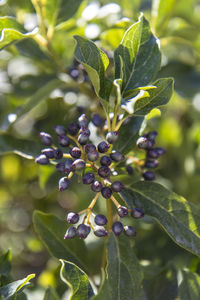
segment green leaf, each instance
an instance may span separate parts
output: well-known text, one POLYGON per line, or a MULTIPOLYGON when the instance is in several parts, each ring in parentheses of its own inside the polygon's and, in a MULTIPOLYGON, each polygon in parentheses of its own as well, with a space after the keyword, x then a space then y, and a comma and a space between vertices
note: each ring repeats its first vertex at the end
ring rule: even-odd
POLYGON ((160 63, 161 57, 160 53, 157 39, 151 33, 148 21, 141 15, 138 22, 132 25, 125 33, 120 45, 115 51, 114 55, 115 67, 115 78, 123 78, 122 94, 123 96, 123 92, 142 86, 149 84, 155 77, 157 73, 160 68, 160 63))
POLYGON ((136 145, 136 141, 139 135, 139 131, 143 122, 144 118, 139 116, 132 116, 128 122, 122 126, 121 127, 119 133, 118 139, 115 143, 115 149, 124 153, 125 154, 132 150, 135 145, 136 145))
POLYGON ((7 46, 8 46, 12 43, 25 38, 31 37, 36 33, 36 29, 31 32, 26 32, 21 24, 18 23, 14 18, 5 16, 7 17, 0 17, 0 50, 7 46))
POLYGON ((128 112, 130 114, 140 115, 144 115, 148 114, 151 110, 157 107, 167 104, 171 97, 173 92, 173 85, 174 83, 172 78, 162 78, 153 83, 153 85, 157 87, 157 88, 152 89, 151 87, 148 91, 144 90, 141 90, 137 96, 131 99, 126 101, 122 106, 122 108, 128 112))
POLYGON ((91 80, 97 95, 102 99, 107 100, 109 99, 110 92, 112 87, 112 83, 105 77, 105 72, 109 64, 109 60, 106 54, 91 41, 85 38, 78 36, 74 36, 75 39, 77 43, 75 51, 75 56, 78 61, 83 64, 90 77, 91 80))
POLYGON ((176 6, 177 2, 177 0, 167 0, 169 1, 161 0, 153 0, 152 9, 152 19, 153 27, 155 28, 156 32, 161 32, 161 31, 167 24, 170 19, 171 14, 173 14, 174 8, 176 6))
POLYGON ((11 267, 11 253, 9 249, 4 255, 0 256, 0 275, 6 276, 10 273, 11 267))
POLYGON ((182 272, 181 270, 181 275, 182 279, 181 283, 179 287, 179 298, 182 300, 199 300, 200 290, 200 276, 197 274, 188 270, 183 270, 182 272))
POLYGON ((76 239, 70 240, 64 240, 64 235, 68 227, 66 222, 60 220, 52 214, 46 214, 39 211, 35 211, 33 215, 33 222, 35 230, 51 255, 59 259, 64 259, 73 262, 86 269, 85 265, 86 265, 85 261, 86 257, 86 248, 84 242, 81 240, 76 239))
POLYGON ((12 152, 24 157, 28 159, 32 159, 37 156, 41 149, 39 144, 36 141, 32 140, 19 139, 9 134, 2 134, 4 135, 0 135, 0 155, 12 152))
POLYGON ((140 300, 141 298, 141 292, 143 276, 139 262, 136 257, 134 253, 133 245, 132 241, 128 239, 124 235, 117 238, 111 233, 108 243, 107 248, 107 277, 104 282, 97 296, 92 299, 99 300, 103 299, 110 300, 125 300, 129 299, 140 300))
POLYGON ((60 298, 57 294, 55 290, 51 287, 50 287, 46 290, 43 300, 60 300, 60 298))
POLYGON ((46 20, 48 21, 48 24, 53 26, 55 25, 59 10, 60 6, 60 4, 61 0, 54 0, 48 1, 48 0, 44 2, 44 7, 46 20))
POLYGON ((0 296, 4 299, 2 300, 7 300, 14 295, 15 295, 21 292, 24 288, 30 284, 30 282, 29 281, 35 277, 35 274, 30 274, 25 278, 21 280, 15 281, 7 285, 0 288, 0 296))
POLYGON ((195 254, 200 256, 200 217, 196 208, 193 204, 188 202, 182 197, 168 190, 164 187, 157 183, 147 182, 137 182, 131 186, 131 189, 124 189, 121 194, 122 197, 129 207, 135 206, 143 209, 144 213, 156 219, 161 225, 173 240, 175 242, 182 247, 195 254))
POLYGON ((87 275, 78 267, 74 264, 68 261, 62 260, 61 261, 62 265, 60 275, 62 280, 70 287, 71 291, 71 295, 70 300, 77 300, 81 299, 82 300, 86 300, 91 299, 91 298, 94 294, 94 292, 90 283, 87 275))

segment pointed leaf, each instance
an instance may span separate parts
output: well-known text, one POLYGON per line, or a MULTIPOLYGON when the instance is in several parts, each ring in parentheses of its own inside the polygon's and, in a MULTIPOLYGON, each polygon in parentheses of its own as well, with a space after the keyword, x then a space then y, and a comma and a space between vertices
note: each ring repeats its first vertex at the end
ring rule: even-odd
POLYGON ((107 69, 109 62, 108 58, 104 52, 99 48, 91 41, 79 36, 74 36, 75 39, 77 43, 75 51, 75 56, 77 60, 83 64, 90 77, 91 80, 97 95, 101 98, 105 100, 108 100, 112 86, 112 84, 105 76, 105 70, 107 69))
POLYGON ((7 17, 0 17, 0 50, 14 42, 15 42, 24 38, 27 38, 32 36, 36 33, 36 29, 31 32, 26 32, 21 24, 18 23, 14 18, 5 16, 7 17))
POLYGON ((68 227, 66 222, 60 220, 55 216, 51 214, 46 214, 39 211, 35 211, 33 215, 33 221, 35 230, 44 244, 51 255, 59 259, 64 259, 69 260, 83 267, 85 261, 86 253, 86 248, 84 242, 81 240, 76 239, 70 240, 64 240, 64 235, 68 227))
POLYGON ((121 195, 124 200, 130 207, 134 206, 142 208, 144 213, 156 219, 166 231, 173 240, 179 245, 191 252, 197 255, 200 255, 200 217, 196 208, 193 204, 188 202, 182 197, 168 190, 164 187, 157 183, 147 182, 138 182, 131 186, 131 189, 124 189, 121 194, 121 195))
POLYGON ((9 273, 11 269, 11 253, 9 249, 4 255, 0 256, 0 275, 7 276, 9 273))
POLYGON ((15 281, 7 285, 0 288, 0 296, 2 296, 3 300, 7 300, 14 295, 21 292, 26 286, 30 284, 30 280, 35 277, 35 274, 30 274, 25 278, 21 280, 15 281))
POLYGON ((199 300, 200 290, 200 276, 197 274, 188 270, 184 270, 181 272, 182 278, 182 279, 181 283, 179 287, 179 296, 181 300, 199 300))
POLYGON ((140 300, 141 298, 141 292, 143 276, 139 262, 136 257, 134 253, 133 244, 127 237, 121 235, 118 239, 111 233, 108 241, 107 250, 107 261, 108 259, 107 268, 107 276, 101 289, 100 290, 98 295, 93 298, 95 300, 99 300, 103 299, 110 300, 125 300, 129 299, 140 300))
POLYGON ((58 22, 56 23, 60 23, 69 19, 72 18, 79 8, 83 0, 75 0, 77 1, 71 0, 61 0, 60 8, 58 16, 58 22))
POLYGON ((69 261, 61 260, 62 265, 60 274, 61 278, 71 289, 71 295, 70 300, 77 300, 81 299, 82 300, 86 300, 91 299, 91 298, 94 294, 94 292, 90 283, 87 275, 77 266, 69 261))
POLYGON ((160 61, 161 57, 157 40, 151 33, 148 21, 141 15, 138 22, 132 25, 125 33, 120 45, 115 51, 114 57, 115 63, 115 78, 123 78, 123 84, 122 91, 124 92, 136 88, 140 86, 144 86, 151 82, 155 77, 157 73, 160 68, 160 61))
POLYGON ((152 84, 158 88, 148 90, 149 97, 147 97, 141 98, 134 102, 133 100, 133 110, 135 115, 144 115, 148 114, 151 110, 157 107, 164 105, 168 103, 172 95, 173 91, 174 82, 172 78, 161 78, 152 84))

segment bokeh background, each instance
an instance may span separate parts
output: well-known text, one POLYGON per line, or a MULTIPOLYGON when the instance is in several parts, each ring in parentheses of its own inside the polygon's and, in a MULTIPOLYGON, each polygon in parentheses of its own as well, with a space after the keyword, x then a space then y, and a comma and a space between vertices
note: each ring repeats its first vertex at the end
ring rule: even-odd
MULTIPOLYGON (((51 53, 47 51, 29 38, 8 47, 0 52, 0 202, 0 254, 11 248, 12 258, 12 276, 15 280, 36 272, 36 278, 33 286, 29 291, 30 297, 39 297, 49 285, 54 286, 60 294, 65 290, 59 278, 59 262, 55 259, 51 258, 35 233, 32 223, 32 214, 35 209, 52 213, 64 220, 67 209, 83 209, 91 198, 86 187, 77 188, 77 181, 73 181, 71 189, 63 193, 57 191, 58 177, 49 166, 41 167, 35 164, 31 156, 38 155, 42 147, 39 138, 40 130, 53 133, 53 125, 58 124, 66 125, 76 118, 83 109, 88 114, 99 108, 97 99, 88 81, 87 74, 81 69, 68 86, 57 86, 54 81, 58 73, 62 75, 70 74, 74 67, 73 54, 75 43, 72 36, 78 34, 93 40, 109 55, 111 65, 108 71, 112 73, 112 51, 118 46, 126 29, 137 20, 141 11, 149 21, 153 31, 160 40, 162 55, 162 66, 159 77, 175 77, 175 90, 170 103, 160 110, 154 110, 148 117, 147 124, 148 130, 158 130, 159 134, 157 140, 158 144, 166 148, 167 152, 161 161, 156 180, 200 207, 200 42, 200 0, 191 0, 169 1, 172 7, 162 7, 159 20, 156 15, 156 1, 142 0, 124 0, 111 2, 103 1, 79 1, 78 8, 73 17, 67 16, 57 26, 53 37, 51 53), (30 97, 43 98, 35 107, 16 119, 18 112, 30 97), (39 94, 41 90, 48 82, 50 86, 44 95, 39 94)), ((150 219, 140 225, 136 246, 137 255, 142 259, 147 270, 147 276, 161 267, 165 273, 165 265, 169 269, 172 261, 177 268, 186 266, 199 273, 199 259, 174 244, 157 224, 150 219)), ((13 16, 23 25, 26 31, 31 31, 40 23, 31 0, 0 0, 0 16, 13 16)), ((149 285, 145 287, 151 293, 149 285)))

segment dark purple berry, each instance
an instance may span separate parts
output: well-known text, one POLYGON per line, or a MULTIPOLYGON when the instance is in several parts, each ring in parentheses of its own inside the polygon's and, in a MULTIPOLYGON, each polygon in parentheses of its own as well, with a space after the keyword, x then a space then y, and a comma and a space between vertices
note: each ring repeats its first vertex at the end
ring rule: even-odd
POLYGON ((97 147, 99 152, 102 153, 104 153, 108 151, 110 147, 110 146, 107 142, 103 141, 99 143, 97 147))
POLYGON ((45 144, 47 146, 51 146, 53 142, 53 140, 50 134, 43 132, 41 132, 40 135, 40 137, 44 145, 45 144))
POLYGON ((124 232, 126 236, 131 237, 135 237, 136 236, 136 232, 134 228, 131 226, 125 226, 124 228, 124 232))
POLYGON ((144 217, 144 213, 142 209, 138 208, 135 208, 131 210, 131 215, 132 217, 137 219, 142 218, 144 217))
POLYGON ((99 176, 103 178, 106 178, 110 176, 111 172, 110 168, 106 166, 103 166, 99 168, 98 171, 99 176))
POLYGON ((111 165, 112 161, 110 157, 105 155, 101 157, 100 162, 102 166, 107 166, 111 165))
POLYGON ((156 168, 159 164, 158 160, 147 160, 145 163, 144 167, 147 168, 156 168))
POLYGON ((48 148, 44 149, 41 151, 46 157, 50 159, 54 158, 54 150, 51 148, 48 148))
POLYGON ((90 130, 86 127, 81 127, 79 131, 79 134, 83 133, 89 137, 90 135, 90 130))
POLYGON ((74 158, 80 158, 81 156, 81 150, 77 147, 72 147, 74 148, 70 149, 69 154, 70 152, 70 155, 74 158))
POLYGON ((82 178, 83 185, 84 184, 90 184, 94 182, 95 178, 93 173, 86 173, 82 178))
POLYGON ((66 173, 70 173, 72 170, 72 166, 73 160, 69 159, 67 159, 64 164, 65 171, 66 173))
POLYGON ((89 134, 88 136, 87 132, 83 131, 85 132, 81 132, 83 133, 79 134, 78 139, 79 144, 83 145, 87 144, 89 138, 89 134))
POLYGON ((118 138, 118 131, 111 131, 113 132, 108 132, 106 136, 106 141, 107 139, 108 143, 112 144, 116 142, 118 138))
POLYGON ((112 151, 110 155, 111 159, 116 162, 117 162, 121 161, 125 159, 124 155, 120 152, 118 151, 112 151))
POLYGON ((119 206, 118 209, 118 214, 120 217, 124 217, 128 215, 128 208, 124 206, 119 206))
POLYGON ((66 219, 68 223, 72 224, 76 224, 79 220, 79 214, 74 212, 70 212, 69 214, 68 212, 66 219))
POLYGON ((78 70, 74 68, 70 68, 69 73, 70 76, 75 80, 77 80, 79 77, 79 71, 78 70))
POLYGON ((80 159, 76 159, 72 164, 72 169, 73 171, 77 170, 81 170, 81 169, 85 168, 85 164, 86 164, 84 160, 80 159))
POLYGON ((142 175, 145 180, 149 180, 150 181, 155 179, 155 173, 151 171, 147 171, 142 174, 142 175))
POLYGON ((59 181, 59 191, 62 191, 68 189, 70 182, 68 178, 66 177, 62 177, 59 181))
POLYGON ((84 148, 86 153, 88 153, 92 151, 96 151, 96 146, 93 144, 86 144, 84 148))
POLYGON ((138 147, 138 148, 142 149, 146 149, 148 146, 148 138, 146 137, 139 137, 137 141, 136 142, 136 143, 138 147))
POLYGON ((101 189, 101 193, 103 197, 107 199, 111 197, 112 194, 112 190, 108 187, 104 187, 101 189))
POLYGON ((82 114, 78 119, 78 123, 79 127, 87 127, 88 125, 88 119, 86 115, 84 114, 82 114))
POLYGON ((68 147, 70 144, 70 139, 66 136, 58 136, 58 141, 59 145, 60 145, 64 147, 68 147))
POLYGON ((61 159, 63 157, 63 153, 61 149, 57 148, 55 149, 54 150, 54 158, 57 159, 61 159))
POLYGON ((152 148, 154 149, 149 149, 147 153, 147 157, 150 158, 154 158, 155 159, 159 157, 159 153, 157 152, 156 148, 152 148))
POLYGON ((97 160, 99 156, 99 154, 96 150, 92 150, 94 151, 89 151, 91 152, 87 153, 87 157, 89 161, 93 162, 97 160))
POLYGON ((77 134, 78 130, 78 125, 74 123, 70 123, 68 126, 68 131, 70 135, 75 136, 77 134))
POLYGON ((56 165, 57 172, 58 171, 62 173, 66 172, 65 171, 65 164, 61 162, 57 164, 56 165))
POLYGON ((134 169, 129 165, 127 165, 126 168, 126 170, 129 175, 133 175, 134 173, 134 169))
POLYGON ((64 126, 60 125, 55 125, 54 128, 54 130, 57 135, 64 136, 67 132, 66 128, 64 126))
POLYGON ((104 121, 99 114, 95 114, 93 115, 91 120, 93 124, 97 127, 102 127, 104 121))
POLYGON ((79 238, 84 239, 88 236, 91 230, 90 226, 89 225, 81 224, 77 227, 77 235, 79 238))
POLYGON ((104 237, 108 235, 108 231, 102 226, 95 226, 94 230, 94 234, 98 237, 104 237))
POLYGON ((158 134, 158 132, 157 131, 153 131, 148 133, 146 134, 148 135, 146 135, 148 139, 153 140, 153 142, 156 138, 158 134))
POLYGON ((106 225, 107 223, 107 219, 103 214, 99 214, 95 216, 94 220, 95 224, 102 226, 102 225, 106 225))
POLYGON ((42 154, 36 158, 35 161, 37 164, 46 165, 49 163, 49 159, 45 156, 47 155, 42 154))
POLYGON ((97 181, 96 181, 92 183, 91 188, 94 192, 100 192, 102 188, 102 186, 101 182, 97 181))
POLYGON ((116 181, 112 183, 111 187, 114 192, 121 192, 121 191, 124 187, 123 183, 119 181, 116 181))
POLYGON ((73 226, 69 228, 68 229, 65 234, 64 239, 71 239, 75 237, 77 232, 76 228, 73 226))
POLYGON ((113 233, 117 236, 119 236, 123 231, 123 226, 121 222, 117 221, 113 223, 112 228, 113 233))
POLYGON ((160 156, 166 153, 166 150, 165 149, 161 147, 158 147, 154 149, 157 151, 157 152, 159 156, 160 156))

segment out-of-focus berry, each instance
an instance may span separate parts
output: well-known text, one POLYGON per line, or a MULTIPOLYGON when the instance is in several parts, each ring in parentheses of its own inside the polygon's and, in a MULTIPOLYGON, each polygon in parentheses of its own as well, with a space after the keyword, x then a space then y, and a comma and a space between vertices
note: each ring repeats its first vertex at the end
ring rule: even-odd
POLYGON ((95 216, 94 220, 95 224, 102 226, 102 225, 106 225, 107 223, 107 219, 103 214, 99 214, 95 216))
POLYGON ((102 185, 100 181, 94 181, 91 186, 91 189, 95 192, 100 192, 102 188, 102 185))
POLYGON ((108 187, 104 187, 101 189, 101 193, 103 197, 107 199, 111 197, 112 194, 112 190, 108 187))
POLYGON ((74 212, 69 212, 71 213, 68 213, 66 218, 67 222, 71 224, 75 224, 78 223, 79 219, 79 214, 74 212))
POLYGON ((119 236, 123 231, 123 226, 121 222, 117 221, 113 223, 112 228, 113 233, 117 236, 119 236))
POLYGON ((99 152, 102 153, 104 153, 108 151, 110 147, 110 146, 107 142, 103 141, 99 143, 97 147, 99 152))
POLYGON ((107 139, 108 143, 112 144, 116 142, 118 138, 118 131, 111 131, 113 132, 108 132, 106 136, 106 141, 107 139))
POLYGON ((46 165, 49 163, 49 159, 45 156, 47 155, 42 154, 38 156, 35 160, 35 161, 37 164, 46 165))
POLYGON ((53 142, 53 140, 50 134, 43 132, 41 132, 40 135, 41 140, 43 143, 44 144, 47 146, 51 146, 53 142))
POLYGON ((63 191, 67 189, 68 189, 68 188, 70 184, 70 182, 68 178, 66 177, 62 177, 59 181, 59 191, 63 191))

